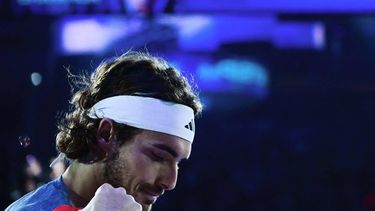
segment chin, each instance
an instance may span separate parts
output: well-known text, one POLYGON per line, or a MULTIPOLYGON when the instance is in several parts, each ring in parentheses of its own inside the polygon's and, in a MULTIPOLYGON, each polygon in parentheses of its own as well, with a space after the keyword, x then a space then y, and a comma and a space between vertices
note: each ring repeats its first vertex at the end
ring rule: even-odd
POLYGON ((135 199, 140 205, 141 203, 142 209, 142 211, 150 211, 152 209, 152 205, 156 202, 156 200, 151 198, 148 198, 142 195, 138 195, 138 197, 135 197, 135 199))
POLYGON ((152 204, 141 204, 142 206, 142 211, 151 211, 152 207, 152 204))

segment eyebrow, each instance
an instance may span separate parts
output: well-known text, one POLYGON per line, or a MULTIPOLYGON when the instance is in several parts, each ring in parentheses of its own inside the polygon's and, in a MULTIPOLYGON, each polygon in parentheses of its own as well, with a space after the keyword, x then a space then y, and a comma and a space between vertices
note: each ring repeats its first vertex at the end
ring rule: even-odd
POLYGON ((161 144, 154 144, 153 146, 157 148, 167 152, 173 156, 175 158, 179 157, 178 156, 177 152, 173 150, 173 149, 168 146, 161 144))

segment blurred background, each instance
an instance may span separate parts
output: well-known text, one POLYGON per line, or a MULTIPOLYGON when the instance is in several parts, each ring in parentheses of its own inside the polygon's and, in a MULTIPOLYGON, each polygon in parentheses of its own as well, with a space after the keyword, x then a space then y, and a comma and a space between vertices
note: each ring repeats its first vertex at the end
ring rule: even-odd
POLYGON ((119 55, 129 50, 147 50, 152 54, 164 57, 196 83, 205 106, 204 114, 196 123, 197 133, 190 161, 183 164, 176 190, 159 199, 154 210, 208 211, 247 210, 257 211, 270 210, 375 210, 375 108, 375 0, 266 0, 198 0, 0 0, 0 17, 1 122, 0 161, 0 210, 19 197, 61 174, 65 167, 63 162, 51 170, 48 166, 52 158, 56 156, 55 143, 57 114, 66 111, 71 92, 64 68, 69 67, 73 73, 91 72, 103 59, 119 55))

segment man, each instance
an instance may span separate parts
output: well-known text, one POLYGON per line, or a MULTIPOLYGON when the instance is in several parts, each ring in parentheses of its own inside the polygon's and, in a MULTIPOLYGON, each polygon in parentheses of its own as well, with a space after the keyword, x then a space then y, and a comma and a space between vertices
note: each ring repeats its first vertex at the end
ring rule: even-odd
POLYGON ((141 204, 142 210, 151 210, 152 204, 166 191, 174 189, 176 184, 179 162, 189 157, 194 136, 194 117, 200 113, 202 109, 199 99, 187 81, 177 70, 170 66, 163 60, 146 54, 135 52, 129 52, 113 60, 101 64, 90 77, 72 77, 81 88, 72 96, 71 107, 58 126, 59 130, 56 139, 56 144, 61 156, 71 160, 71 164, 61 177, 26 195, 9 206, 6 210, 58 210, 83 208, 83 210, 139 210, 141 204))

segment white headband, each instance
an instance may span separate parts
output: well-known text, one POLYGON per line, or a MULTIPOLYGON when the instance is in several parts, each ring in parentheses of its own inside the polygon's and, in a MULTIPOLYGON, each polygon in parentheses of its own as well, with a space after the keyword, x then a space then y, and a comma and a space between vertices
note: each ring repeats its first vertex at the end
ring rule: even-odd
POLYGON ((118 123, 125 124, 134 127, 168 134, 176 136, 186 140, 192 143, 193 141, 195 129, 194 122, 194 112, 190 107, 180 104, 163 101, 155 98, 136 96, 124 95, 120 96, 109 97, 98 102, 88 111, 88 116, 95 119, 102 118, 108 118, 118 123))

